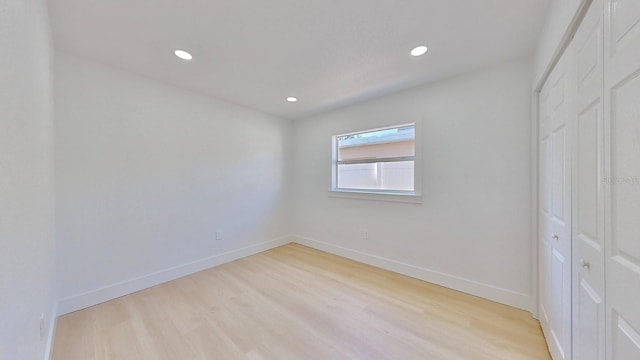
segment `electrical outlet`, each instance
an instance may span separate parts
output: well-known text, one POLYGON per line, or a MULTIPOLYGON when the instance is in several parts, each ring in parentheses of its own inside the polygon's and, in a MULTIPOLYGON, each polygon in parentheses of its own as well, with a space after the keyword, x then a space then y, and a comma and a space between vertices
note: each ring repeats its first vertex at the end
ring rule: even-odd
POLYGON ((216 240, 218 241, 222 240, 222 235, 220 230, 217 230, 215 234, 216 236, 216 240))
POLYGON ((364 232, 363 230, 363 238, 364 240, 368 240, 369 238, 369 232, 365 230, 364 232))
POLYGON ((40 341, 44 340, 45 334, 45 318, 43 313, 41 313, 40 315, 39 328, 40 341))

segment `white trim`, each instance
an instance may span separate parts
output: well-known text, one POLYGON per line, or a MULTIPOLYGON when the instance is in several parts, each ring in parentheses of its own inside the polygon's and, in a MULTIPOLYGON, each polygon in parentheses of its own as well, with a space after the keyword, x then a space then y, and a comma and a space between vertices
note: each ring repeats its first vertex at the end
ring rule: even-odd
POLYGON ((422 196, 414 193, 402 193, 380 192, 375 192, 351 190, 328 190, 328 197, 354 199, 379 201, 400 202, 421 204, 423 200, 422 196))
POLYGON ((534 87, 534 92, 541 92, 548 78, 569 45, 576 33, 582 20, 586 14, 593 0, 581 0, 581 2, 577 8, 569 25, 568 25, 566 30, 549 62, 541 75, 539 80, 534 87))
POLYGON ((527 294, 519 293, 514 291, 468 279, 405 263, 375 255, 370 254, 328 243, 312 239, 294 235, 294 242, 320 250, 387 270, 395 272, 418 279, 477 296, 511 306, 521 309, 529 311, 531 303, 531 297, 527 294))
POLYGON ((539 103, 540 91, 534 91, 532 95, 531 142, 531 175, 531 214, 530 223, 531 271, 531 298, 530 311, 535 319, 539 319, 538 307, 539 301, 539 281, 538 277, 539 267, 538 241, 539 221, 538 214, 539 216, 539 183, 539 147, 539 103))
POLYGON ((51 310, 47 333, 47 338, 44 351, 44 355, 43 360, 51 360, 53 356, 53 347, 55 339, 55 332, 57 324, 57 320, 58 314, 57 315, 58 307, 58 302, 56 301, 53 305, 51 310))
POLYGON ((279 238, 245 247, 173 267, 153 273, 123 281, 107 286, 64 298, 59 300, 58 305, 58 316, 82 309, 129 294, 209 268, 262 252, 291 242, 292 236, 284 236, 279 238))
POLYGON ((370 254, 328 243, 299 236, 289 235, 265 242, 249 246, 185 264, 143 276, 135 278, 59 300, 53 314, 49 332, 45 354, 45 359, 50 359, 54 340, 57 317, 126 295, 203 270, 252 255, 293 242, 367 264, 453 289, 528 311, 532 301, 529 295, 460 277, 370 254))

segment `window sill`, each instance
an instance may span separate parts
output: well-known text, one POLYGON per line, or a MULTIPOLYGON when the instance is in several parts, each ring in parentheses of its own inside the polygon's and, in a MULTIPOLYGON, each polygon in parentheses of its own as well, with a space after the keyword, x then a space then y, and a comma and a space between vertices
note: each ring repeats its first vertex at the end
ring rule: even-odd
POLYGON ((343 198, 375 201, 398 202, 407 203, 422 204, 423 200, 422 195, 410 193, 396 193, 374 192, 361 191, 343 190, 328 190, 328 197, 339 198, 343 198))

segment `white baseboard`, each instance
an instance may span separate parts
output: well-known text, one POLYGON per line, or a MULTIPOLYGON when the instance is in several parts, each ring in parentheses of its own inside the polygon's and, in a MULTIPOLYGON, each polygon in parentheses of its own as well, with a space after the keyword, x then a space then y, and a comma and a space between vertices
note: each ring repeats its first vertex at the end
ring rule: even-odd
POLYGON ((384 269, 443 286, 449 288, 466 293, 525 310, 530 312, 531 300, 529 295, 517 292, 453 275, 447 274, 433 270, 412 265, 375 255, 364 253, 359 251, 320 241, 299 236, 293 236, 295 242, 300 244, 384 269))
POLYGON ((56 315, 59 316, 82 309, 129 294, 203 270, 251 255, 277 247, 292 242, 293 237, 289 236, 284 236, 279 238, 216 255, 177 266, 150 274, 116 283, 111 285, 68 297, 59 300, 57 308, 58 312, 56 315))
POLYGON ((47 330, 47 337, 44 351, 44 355, 43 360, 51 360, 53 355, 53 348, 55 337, 55 333, 57 322, 57 313, 58 303, 54 301, 50 315, 49 314, 50 318, 47 330))
POLYGON ((501 303, 529 311, 531 306, 531 297, 525 294, 468 279, 405 263, 379 256, 304 237, 291 235, 282 237, 209 257, 136 278, 135 278, 58 300, 57 311, 53 317, 46 350, 49 355, 52 348, 56 317, 85 308, 129 294, 200 271, 235 260, 290 243, 294 242, 381 268, 419 279, 501 303))

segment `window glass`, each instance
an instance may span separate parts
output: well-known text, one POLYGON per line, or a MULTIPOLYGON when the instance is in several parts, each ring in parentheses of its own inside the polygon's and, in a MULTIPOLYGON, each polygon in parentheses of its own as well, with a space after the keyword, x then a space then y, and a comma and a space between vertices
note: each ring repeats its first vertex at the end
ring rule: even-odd
POLYGON ((410 192, 414 192, 415 142, 415 125, 411 124, 382 129, 378 129, 336 136, 335 142, 337 158, 334 163, 335 189, 410 192))

